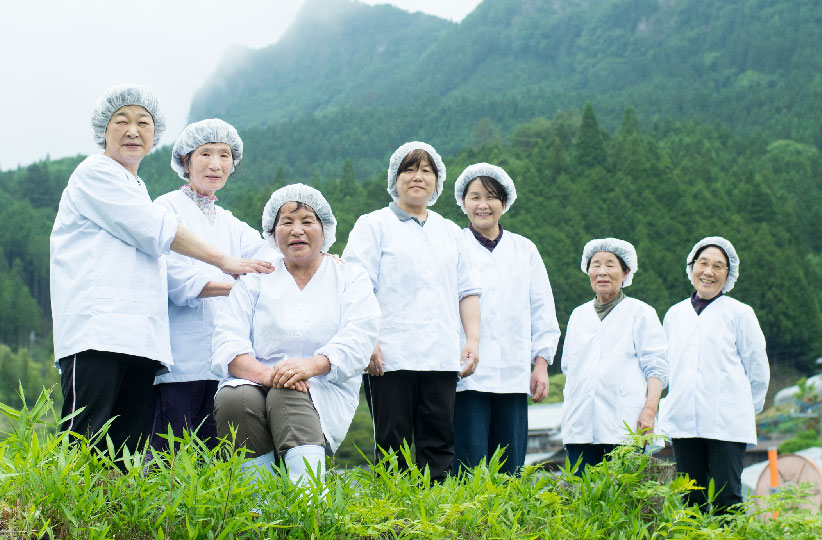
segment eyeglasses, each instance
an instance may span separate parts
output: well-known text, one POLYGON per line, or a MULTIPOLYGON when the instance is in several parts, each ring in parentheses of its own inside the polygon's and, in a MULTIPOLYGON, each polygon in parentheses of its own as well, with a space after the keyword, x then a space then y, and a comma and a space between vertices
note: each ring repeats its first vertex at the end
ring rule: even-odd
POLYGON ((719 273, 723 272, 728 268, 725 264, 718 262, 712 262, 705 258, 701 258, 693 263, 695 267, 701 270, 705 270, 709 267, 715 272, 719 273))

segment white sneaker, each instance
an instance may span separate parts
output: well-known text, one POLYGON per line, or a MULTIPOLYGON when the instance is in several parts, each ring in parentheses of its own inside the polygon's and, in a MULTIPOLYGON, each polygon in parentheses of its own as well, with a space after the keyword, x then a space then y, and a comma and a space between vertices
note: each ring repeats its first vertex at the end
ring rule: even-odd
MULTIPOLYGON (((241 464, 241 469, 254 469, 254 474, 252 482, 255 485, 264 479, 264 475, 270 474, 276 461, 276 456, 274 451, 261 455, 255 458, 247 460, 241 464)), ((251 512, 259 516, 263 513, 260 508, 256 506, 251 508, 251 512)), ((259 497, 258 493, 255 497, 259 497)))
POLYGON ((296 486, 306 486, 310 484, 312 479, 312 475, 322 484, 326 471, 325 458, 325 450, 322 446, 314 445, 303 445, 291 449, 286 452, 284 458, 285 465, 292 483, 296 486))

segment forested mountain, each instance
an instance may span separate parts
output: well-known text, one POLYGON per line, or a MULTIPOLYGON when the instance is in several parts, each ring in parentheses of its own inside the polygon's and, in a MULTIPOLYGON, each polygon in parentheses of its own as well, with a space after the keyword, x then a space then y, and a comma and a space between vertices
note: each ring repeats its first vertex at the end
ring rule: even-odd
MULTIPOLYGON (((387 6, 367 6, 345 0, 309 0, 291 30, 276 44, 259 51, 235 52, 209 80, 192 107, 192 120, 217 114, 237 124, 245 145, 245 159, 220 195, 220 203, 257 228, 263 205, 274 188, 298 180, 323 190, 339 219, 338 242, 331 251, 340 253, 356 217, 386 204, 385 171, 390 153, 405 140, 428 140, 443 154, 449 171, 444 193, 434 209, 462 225, 466 223, 451 195, 456 175, 471 162, 490 161, 508 169, 520 195, 502 225, 534 240, 546 261, 563 329, 572 308, 590 298, 589 283, 578 267, 582 245, 593 236, 619 236, 636 244, 641 268, 628 294, 649 302, 660 314, 690 292, 683 261, 695 240, 717 233, 734 241, 742 259, 741 278, 731 295, 755 307, 767 339, 772 362, 810 369, 822 348, 822 154, 822 61, 816 51, 822 20, 822 3, 805 1, 581 0, 486 0, 459 25, 387 6)), ((48 238, 63 186, 81 157, 45 161, 0 174, 0 344, 0 400, 7 401, 18 377, 31 392, 39 380, 55 381, 49 350, 48 238)), ((182 183, 169 166, 170 146, 163 146, 144 159, 139 171, 154 198, 182 183)))
MULTIPOLYGON (((200 118, 214 116, 229 119, 241 127, 273 123, 310 113, 328 111, 343 105, 369 105, 397 104, 386 99, 398 90, 397 79, 408 79, 419 64, 419 55, 437 37, 449 30, 453 23, 422 13, 409 13, 389 5, 369 6, 347 0, 307 0, 295 21, 277 44, 254 52, 237 49, 230 52, 202 89, 195 95, 190 116, 200 118)), ((406 103, 413 101, 413 88, 401 88, 406 103)))
MULTIPOLYGON (((817 0, 725 0, 716 3, 699 0, 485 0, 458 25, 420 14, 410 14, 390 6, 369 6, 349 0, 308 0, 288 33, 277 43, 257 51, 233 52, 211 76, 194 99, 190 115, 192 121, 216 115, 240 127, 271 126, 312 115, 351 118, 352 109, 384 107, 396 112, 379 119, 395 130, 407 120, 426 129, 426 135, 441 145, 452 135, 462 133, 485 115, 501 125, 504 131, 540 112, 564 109, 595 99, 603 126, 617 128, 623 110, 632 105, 648 121, 683 117, 722 122, 741 132, 754 129, 816 145, 822 145, 822 57, 818 54, 822 6, 817 0)), ((373 126, 375 119, 364 122, 352 122, 358 127, 373 126)))

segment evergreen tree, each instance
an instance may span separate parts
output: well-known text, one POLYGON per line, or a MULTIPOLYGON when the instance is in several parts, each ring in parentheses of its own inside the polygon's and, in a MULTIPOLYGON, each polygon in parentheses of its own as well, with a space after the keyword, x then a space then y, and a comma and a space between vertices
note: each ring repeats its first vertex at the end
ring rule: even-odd
POLYGON ((591 103, 586 103, 582 117, 579 134, 575 146, 576 163, 583 168, 604 167, 606 163, 606 154, 601 132, 591 103))
POLYGON ((619 135, 624 136, 629 136, 639 132, 639 123, 634 109, 630 107, 625 110, 622 124, 620 130, 619 135))

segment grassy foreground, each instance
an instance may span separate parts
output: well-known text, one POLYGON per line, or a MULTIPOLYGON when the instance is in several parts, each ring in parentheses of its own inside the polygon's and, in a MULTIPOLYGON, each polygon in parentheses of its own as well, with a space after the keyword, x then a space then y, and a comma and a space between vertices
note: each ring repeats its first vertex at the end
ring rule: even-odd
POLYGON ((17 410, 1 404, 0 409, 11 420, 12 430, 0 444, 0 538, 133 539, 221 539, 238 538, 399 539, 424 538, 609 539, 716 538, 739 539, 822 539, 822 518, 801 509, 800 492, 788 489, 762 502, 767 514, 778 511, 779 518, 766 520, 745 510, 724 520, 682 506, 680 495, 694 486, 685 478, 659 481, 665 467, 626 446, 618 449, 611 460, 587 471, 581 479, 564 470, 555 475, 527 467, 518 479, 499 473, 496 458, 467 474, 430 487, 426 473, 415 469, 400 474, 394 455, 363 469, 328 473, 324 487, 294 488, 281 469, 255 485, 241 466, 243 458, 225 443, 211 452, 199 441, 186 435, 176 451, 156 457, 154 469, 144 475, 143 453, 123 456, 124 474, 115 467, 113 447, 101 452, 83 440, 71 445, 66 433, 56 433, 49 395, 45 391, 33 406, 17 410))

